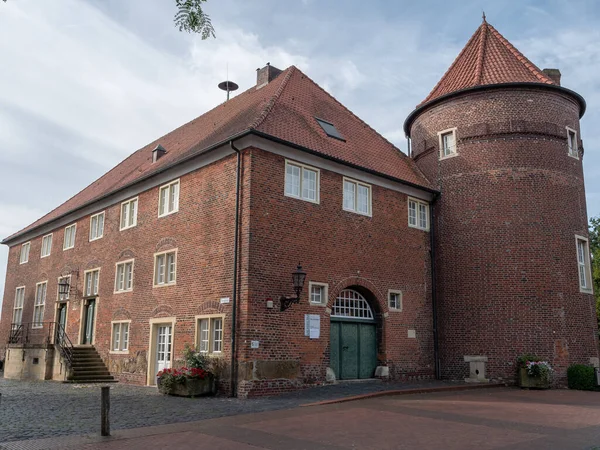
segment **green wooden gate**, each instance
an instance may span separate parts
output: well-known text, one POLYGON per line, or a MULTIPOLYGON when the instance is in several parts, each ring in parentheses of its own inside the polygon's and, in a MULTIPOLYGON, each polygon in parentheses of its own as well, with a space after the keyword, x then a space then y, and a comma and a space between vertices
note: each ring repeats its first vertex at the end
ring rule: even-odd
POLYGON ((350 379, 369 378, 373 377, 377 364, 376 323, 362 323, 356 322, 336 321, 332 319, 330 335, 331 357, 330 365, 338 379, 350 379))
POLYGON ((370 307, 362 295, 355 291, 347 289, 340 293, 332 310, 330 329, 330 366, 336 375, 337 379, 349 379, 370 378, 374 376, 374 372, 377 366, 377 341, 376 324, 370 307))

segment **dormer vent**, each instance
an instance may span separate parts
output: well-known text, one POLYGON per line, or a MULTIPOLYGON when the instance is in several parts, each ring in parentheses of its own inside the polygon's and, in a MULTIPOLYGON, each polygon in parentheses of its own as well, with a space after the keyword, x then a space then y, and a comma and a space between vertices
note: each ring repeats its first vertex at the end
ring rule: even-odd
POLYGON ((152 151, 152 161, 153 163, 157 162, 160 158, 166 154, 166 150, 162 145, 158 144, 156 148, 152 151))

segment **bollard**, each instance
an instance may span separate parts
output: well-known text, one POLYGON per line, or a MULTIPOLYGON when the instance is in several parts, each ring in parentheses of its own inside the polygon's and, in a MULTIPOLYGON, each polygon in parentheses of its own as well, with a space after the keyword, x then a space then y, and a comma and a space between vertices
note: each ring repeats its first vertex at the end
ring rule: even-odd
POLYGON ((110 386, 102 386, 101 389, 101 436, 110 436, 110 420, 109 416, 110 410, 110 386))

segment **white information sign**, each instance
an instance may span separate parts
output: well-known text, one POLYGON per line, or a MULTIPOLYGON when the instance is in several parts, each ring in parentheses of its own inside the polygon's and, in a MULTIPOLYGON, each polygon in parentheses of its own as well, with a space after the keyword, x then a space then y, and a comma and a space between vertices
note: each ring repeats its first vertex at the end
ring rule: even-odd
POLYGON ((310 339, 316 339, 320 338, 320 315, 310 315, 309 324, 309 335, 310 339))

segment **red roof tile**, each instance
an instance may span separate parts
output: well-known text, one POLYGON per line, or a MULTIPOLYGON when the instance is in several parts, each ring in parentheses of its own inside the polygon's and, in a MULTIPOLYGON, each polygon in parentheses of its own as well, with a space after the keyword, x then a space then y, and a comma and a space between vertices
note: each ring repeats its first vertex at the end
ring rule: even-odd
POLYGON ((430 93, 418 106, 422 105, 441 96, 460 90, 478 86, 506 83, 521 82, 530 82, 546 84, 556 84, 513 46, 492 26, 484 20, 450 67, 430 93))
POLYGON ((97 180, 57 208, 22 230, 5 239, 10 240, 21 234, 41 226, 151 175, 161 169, 200 153, 245 131, 255 130, 309 149, 327 156, 416 185, 431 189, 430 184, 411 159, 362 121, 295 67, 291 66, 267 85, 259 89, 254 86, 239 95, 140 149, 97 180), (316 117, 332 122, 344 137, 345 142, 327 136, 316 121, 316 117), (152 164, 152 151, 160 143, 168 152, 156 162, 152 164))

